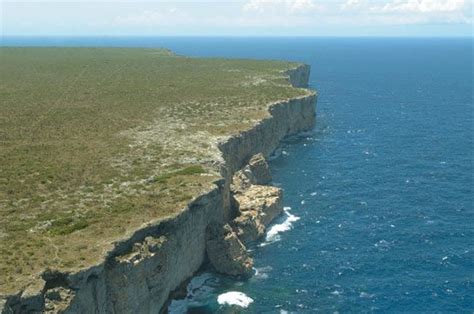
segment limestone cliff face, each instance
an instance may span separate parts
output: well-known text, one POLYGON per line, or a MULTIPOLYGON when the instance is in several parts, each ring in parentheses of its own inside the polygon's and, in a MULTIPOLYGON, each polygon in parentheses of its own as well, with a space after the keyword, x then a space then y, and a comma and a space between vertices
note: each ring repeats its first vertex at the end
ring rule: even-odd
POLYGON ((238 236, 229 224, 226 224, 222 226, 218 224, 212 224, 208 226, 207 235, 206 250, 211 264, 216 270, 222 273, 235 276, 241 275, 246 276, 250 276, 252 272, 253 261, 250 257, 244 245, 240 240, 238 236))
MULTIPOLYGON (((150 224, 134 233, 130 238, 119 242, 102 263, 86 270, 74 274, 46 272, 39 284, 6 299, 0 299, 0 313, 44 312, 55 313, 156 313, 163 307, 170 293, 196 272, 206 259, 207 254, 217 254, 211 249, 206 251, 206 244, 209 239, 209 227, 216 225, 224 226, 240 215, 235 208, 231 191, 231 184, 234 173, 246 165, 252 156, 261 153, 266 156, 272 153, 285 136, 311 129, 315 122, 315 106, 316 94, 308 90, 306 95, 272 104, 269 110, 270 114, 251 129, 222 141, 218 146, 222 154, 223 162, 221 166, 222 179, 217 181, 214 188, 195 199, 175 217, 150 224)), ((310 67, 303 65, 286 72, 290 82, 296 87, 307 87, 310 67)), ((210 237, 222 235, 234 242, 223 244, 234 252, 241 253, 241 246, 233 231, 226 226, 223 232, 213 230, 210 237)), ((276 216, 275 209, 270 209, 267 215, 276 216)), ((243 256, 241 261, 248 264, 250 260, 243 256)), ((280 198, 282 193, 274 191, 280 198)), ((240 266, 234 265, 233 271, 240 266)))
MULTIPOLYGON (((219 145, 219 149, 222 151, 227 173, 232 174, 246 164, 250 158, 258 153, 262 153, 266 156, 270 155, 276 148, 281 140, 286 136, 310 129, 314 126, 315 120, 315 110, 314 106, 316 94, 308 92, 308 95, 303 96, 272 104, 270 108, 271 116, 263 119, 251 129, 229 139, 219 145)), ((227 177, 226 172, 223 177, 227 177)))
POLYGON ((310 70, 310 66, 305 64, 304 64, 292 69, 288 70, 286 73, 288 76, 290 83, 295 87, 304 88, 308 87, 309 82, 310 70))

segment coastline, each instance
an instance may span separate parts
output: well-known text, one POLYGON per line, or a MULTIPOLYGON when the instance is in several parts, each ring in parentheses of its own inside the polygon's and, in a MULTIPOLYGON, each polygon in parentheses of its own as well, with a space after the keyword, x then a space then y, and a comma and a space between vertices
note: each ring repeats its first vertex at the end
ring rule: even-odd
MULTIPOLYGON (((113 250, 109 252, 101 264, 76 273, 61 273, 52 271, 44 273, 41 281, 16 295, 0 300, 0 313, 9 313, 35 311, 43 311, 77 313, 82 312, 151 312, 162 308, 171 292, 175 290, 201 267, 206 257, 206 228, 213 223, 223 224, 228 222, 235 217, 231 202, 232 193, 230 187, 234 173, 246 165, 252 156, 261 153, 267 157, 276 149, 280 141, 286 136, 311 129, 315 122, 315 109, 316 93, 308 89, 306 95, 269 104, 269 116, 261 120, 250 129, 228 138, 217 144, 222 160, 218 160, 221 176, 212 189, 191 201, 186 208, 174 217, 148 223, 145 227, 135 231, 129 238, 116 242, 113 250), (48 309, 47 304, 55 306, 48 309)), ((285 73, 293 86, 303 88, 307 87, 309 75, 309 66, 301 65, 285 73)))

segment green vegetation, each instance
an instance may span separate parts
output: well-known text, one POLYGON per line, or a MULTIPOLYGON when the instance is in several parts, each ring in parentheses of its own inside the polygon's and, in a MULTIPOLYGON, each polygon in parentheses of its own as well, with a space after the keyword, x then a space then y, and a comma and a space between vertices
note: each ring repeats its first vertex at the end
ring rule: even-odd
POLYGON ((180 170, 175 171, 155 177, 153 180, 155 181, 153 182, 166 182, 167 180, 176 176, 198 174, 205 173, 205 171, 203 167, 199 165, 193 165, 180 170))
POLYGON ((212 163, 219 153, 214 145, 218 139, 248 128, 267 113, 267 103, 303 94, 304 90, 292 88, 281 73, 294 65, 286 62, 188 58, 174 55, 167 50, 153 49, 91 48, 0 48, 0 294, 18 291, 46 268, 72 271, 96 263, 111 246, 113 241, 140 227, 144 223, 171 215, 182 209, 194 197, 210 188, 218 174, 212 163))

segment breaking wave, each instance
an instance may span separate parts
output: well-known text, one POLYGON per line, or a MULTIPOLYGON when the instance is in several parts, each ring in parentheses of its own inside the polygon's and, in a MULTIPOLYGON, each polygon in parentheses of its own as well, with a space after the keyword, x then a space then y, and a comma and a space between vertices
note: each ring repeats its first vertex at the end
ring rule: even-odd
POLYGON ((291 230, 293 227, 293 223, 299 220, 301 218, 290 213, 291 207, 284 207, 284 214, 282 218, 283 222, 272 225, 268 231, 264 242, 259 245, 264 246, 281 240, 280 234, 287 231, 291 230))
POLYGON ((238 306, 243 308, 247 308, 254 300, 245 294, 241 292, 235 291, 231 291, 219 295, 217 299, 218 303, 221 305, 225 305, 238 306))

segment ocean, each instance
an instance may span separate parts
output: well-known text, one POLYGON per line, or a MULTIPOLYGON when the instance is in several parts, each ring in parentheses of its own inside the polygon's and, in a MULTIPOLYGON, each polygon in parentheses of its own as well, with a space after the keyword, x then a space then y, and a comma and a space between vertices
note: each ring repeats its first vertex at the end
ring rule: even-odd
POLYGON ((171 312, 209 313, 229 310, 224 302, 240 302, 240 310, 249 313, 383 312, 451 312, 472 313, 474 309, 474 285, 473 100, 473 39, 395 38, 125 38, 4 38, 2 45, 38 45, 167 47, 182 55, 295 60, 310 64, 312 68, 310 87, 319 90, 316 128, 311 132, 287 139, 281 146, 279 156, 270 162, 275 185, 284 189, 285 214, 272 227, 266 239, 251 249, 255 262, 255 274, 250 280, 240 280, 204 271, 191 281, 187 299, 172 301, 171 312))

